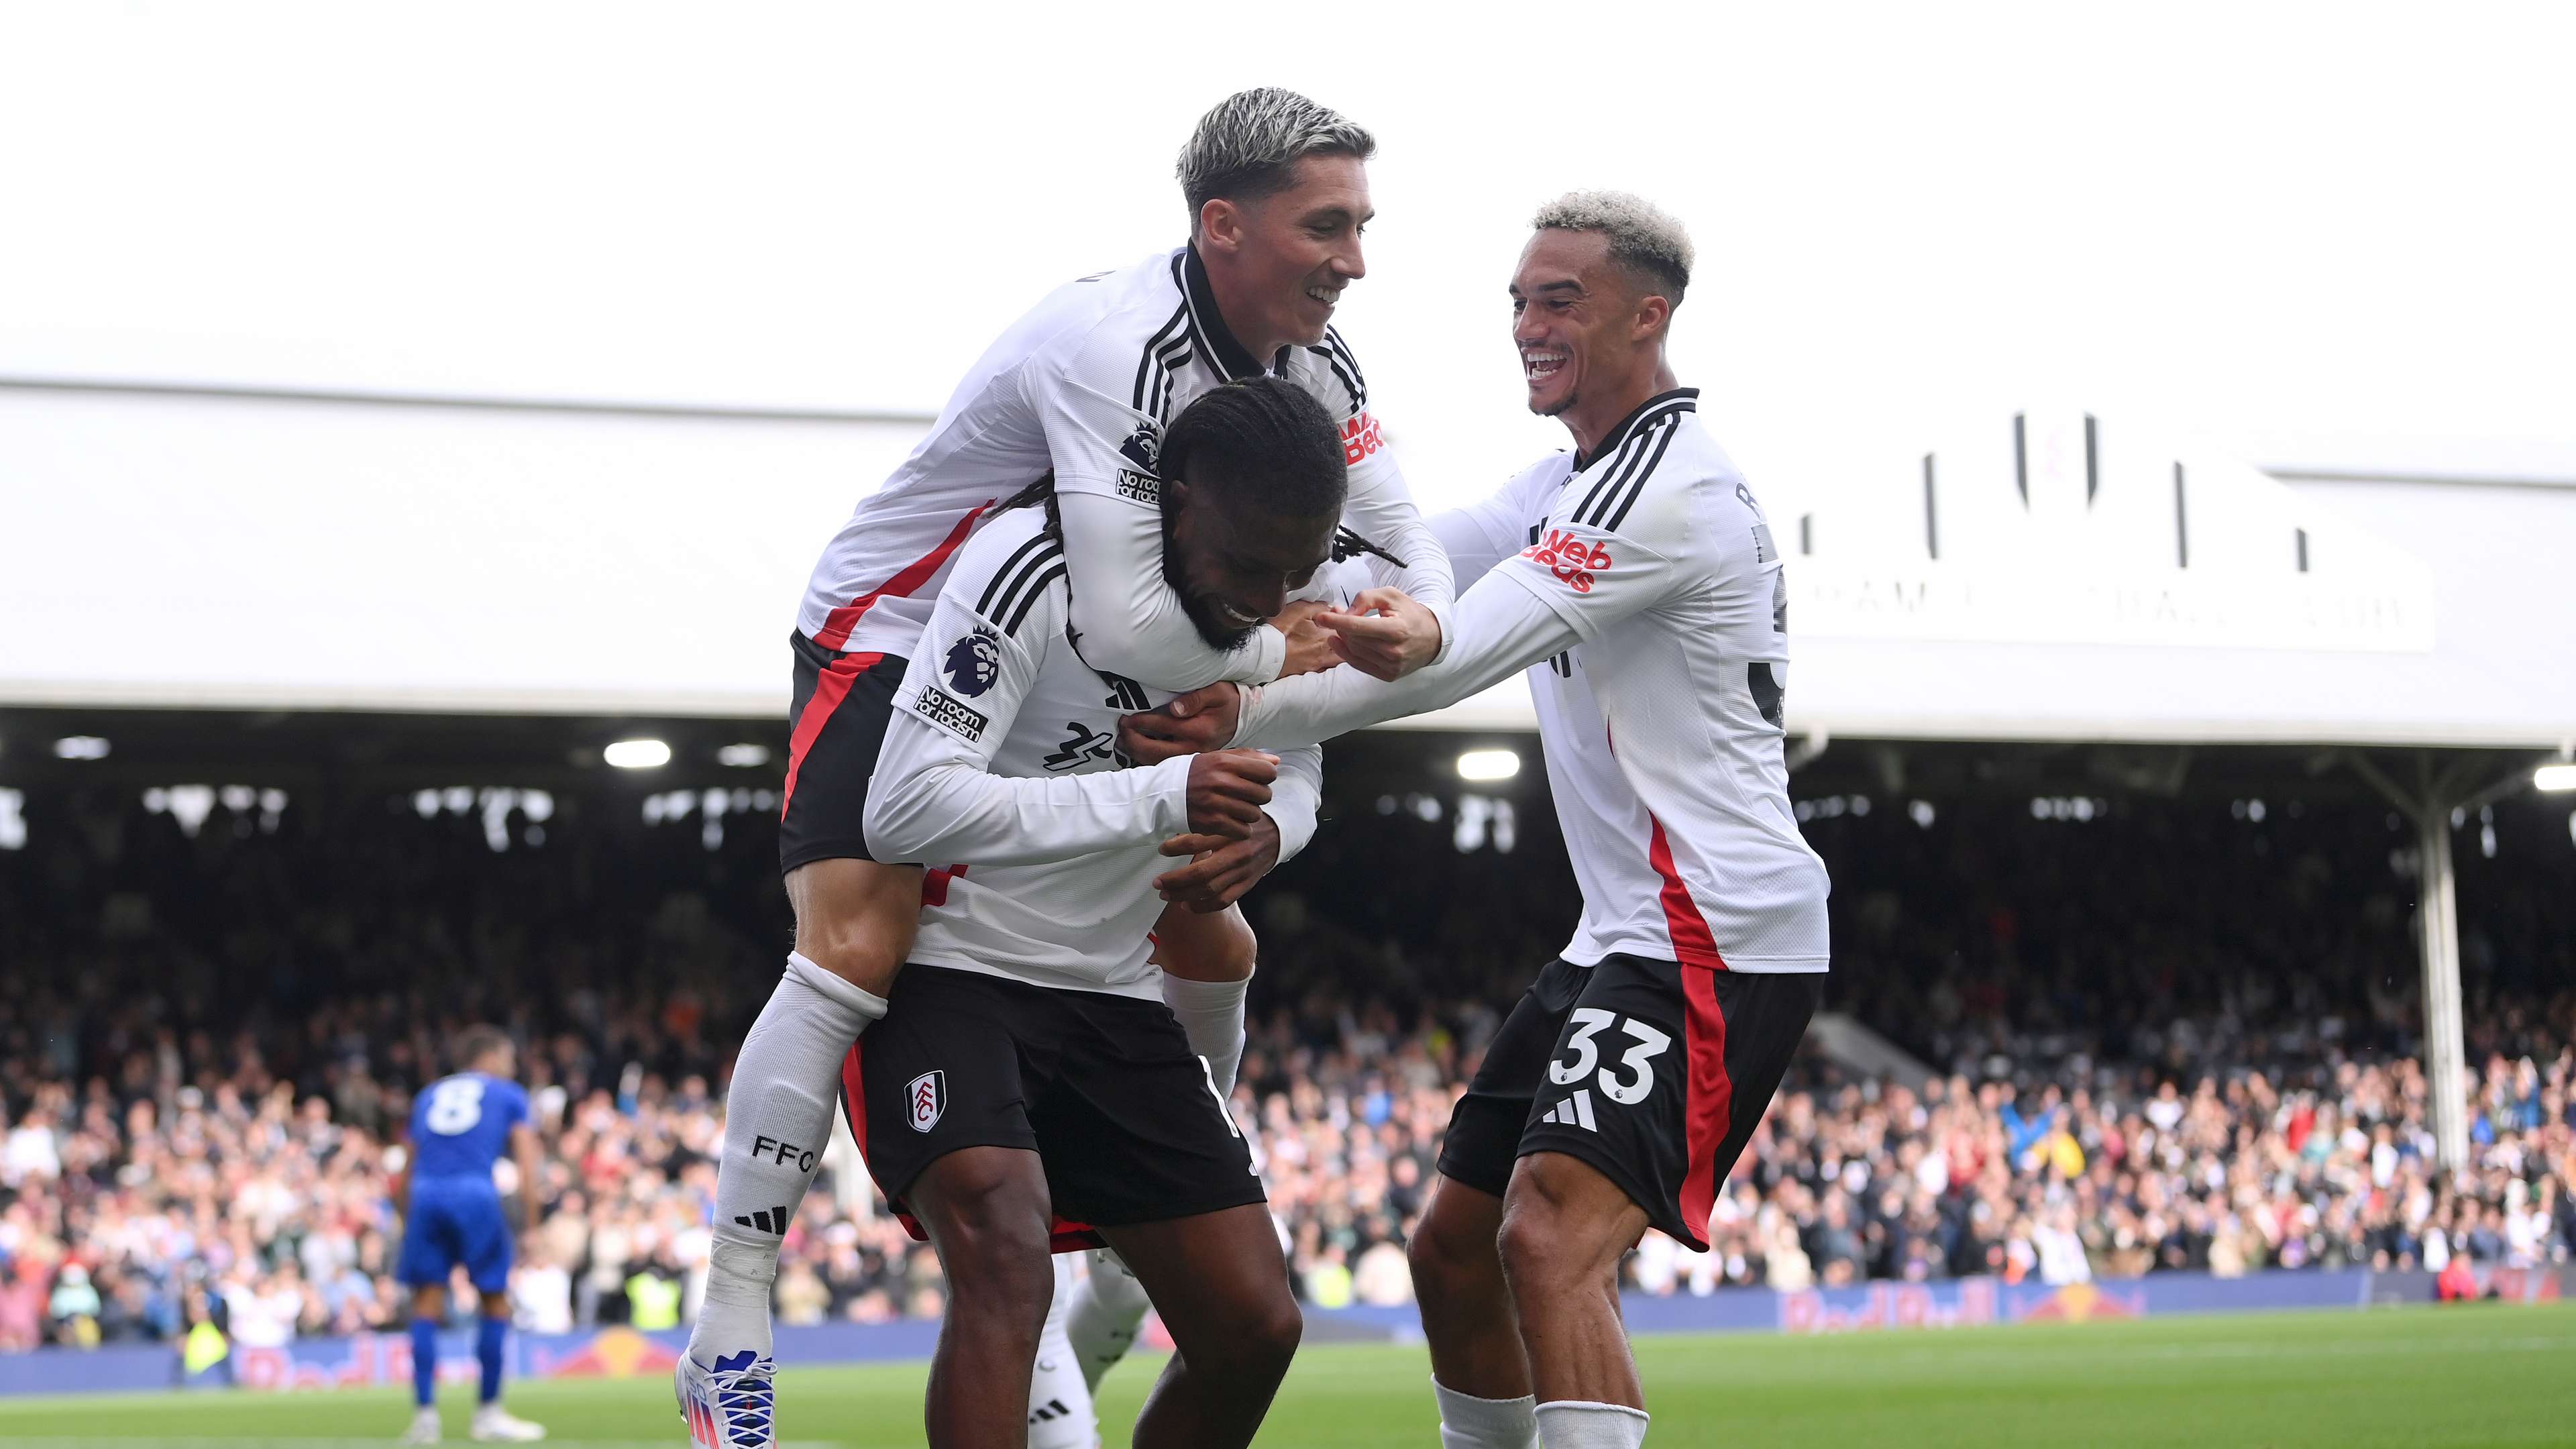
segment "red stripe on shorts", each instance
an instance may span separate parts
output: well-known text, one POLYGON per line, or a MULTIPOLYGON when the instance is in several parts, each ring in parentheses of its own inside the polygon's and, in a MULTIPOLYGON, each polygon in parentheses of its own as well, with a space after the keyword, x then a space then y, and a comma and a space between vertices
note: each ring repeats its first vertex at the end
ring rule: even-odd
POLYGON ((802 763, 825 724, 846 696, 856 679, 884 658, 880 653, 853 653, 836 658, 818 678, 816 686, 792 729, 789 745, 790 754, 782 790, 781 816, 784 820, 796 786, 802 763))
POLYGON ((1053 1219, 1050 1226, 1050 1253, 1063 1253, 1108 1248, 1108 1243, 1095 1227, 1058 1216, 1053 1219))
POLYGON ((1662 824, 1650 814, 1649 860, 1663 881, 1660 898, 1677 958, 1686 1006, 1686 1075, 1685 1126, 1688 1159, 1676 1206, 1683 1224, 1694 1233, 1693 1248, 1706 1249, 1706 1230, 1718 1188, 1716 1157, 1730 1131, 1733 1087, 1725 1062, 1727 1026, 1716 996, 1713 973, 1727 969, 1702 913, 1678 872, 1662 824))
MULTIPOLYGON (((1108 1243, 1095 1227, 1058 1216, 1050 1222, 1050 1254, 1058 1254, 1108 1248, 1108 1243)), ((899 1203, 890 1206, 907 1235, 915 1241, 929 1242, 930 1238, 921 1222, 899 1203)))
POLYGON ((1685 1122, 1688 1159, 1677 1205, 1682 1223, 1692 1231, 1694 1249, 1707 1249, 1706 1230, 1719 1186, 1716 1158, 1730 1132, 1734 1089, 1725 1061, 1727 1025, 1716 997, 1713 974, 1685 965, 1680 972, 1686 1003, 1686 1079, 1685 1122))
POLYGON ((868 1136, 861 1054, 863 1037, 852 1045, 845 1056, 842 1072, 845 1111, 855 1144, 864 1159, 867 1148, 868 1136))

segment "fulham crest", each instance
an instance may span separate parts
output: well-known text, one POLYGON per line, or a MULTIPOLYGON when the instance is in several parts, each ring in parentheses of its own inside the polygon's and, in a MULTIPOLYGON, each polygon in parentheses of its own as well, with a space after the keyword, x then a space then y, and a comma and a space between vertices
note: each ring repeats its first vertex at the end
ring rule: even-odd
POLYGON ((914 1131, 926 1133, 934 1127, 944 1111, 945 1104, 944 1071, 931 1071, 915 1078, 906 1087, 908 1119, 914 1131))

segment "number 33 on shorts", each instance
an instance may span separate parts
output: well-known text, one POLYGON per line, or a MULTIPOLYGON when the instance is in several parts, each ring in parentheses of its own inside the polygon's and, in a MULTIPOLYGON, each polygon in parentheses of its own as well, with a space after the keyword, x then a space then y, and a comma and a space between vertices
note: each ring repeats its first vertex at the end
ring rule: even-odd
POLYGON ((1562 1019, 1526 1129, 1573 1129, 1619 1159, 1657 1159, 1687 1149, 1685 1118, 1692 1086, 1683 1024, 1688 1014, 1678 964, 1613 953, 1588 969, 1562 1019))
POLYGON ((1576 1085, 1587 1077, 1602 1088, 1602 1095, 1622 1106, 1637 1106, 1654 1090, 1654 1062, 1672 1043, 1672 1032, 1595 1006, 1579 1006, 1566 1014, 1566 1047, 1574 1058, 1548 1062, 1548 1080, 1557 1085, 1576 1085), (1626 1048, 1615 1063, 1595 1069, 1602 1059, 1602 1048, 1594 1038, 1617 1025, 1626 1048))
POLYGON ((1517 1146, 1520 1155, 1552 1151, 1584 1161, 1627 1192, 1656 1228, 1688 1246, 1702 1247, 1713 1200, 1777 1089, 1821 997, 1823 973, 1743 973, 1684 966, 1672 961, 1611 953, 1588 969, 1560 961, 1544 972, 1527 1000, 1543 1010, 1553 1004, 1542 998, 1573 987, 1543 1066, 1530 1050, 1512 1060, 1533 1092, 1517 1146), (1577 968, 1588 973, 1577 982, 1566 979, 1577 968))
MULTIPOLYGON (((1578 1085, 1590 1076, 1610 1102, 1631 1106, 1648 1098, 1655 1084, 1655 1059, 1673 1044, 1673 1035, 1635 1017, 1624 1017, 1599 1007, 1577 1006, 1569 1014, 1563 1047, 1572 1054, 1570 1059, 1551 1060, 1548 1070, 1550 1081, 1560 1086, 1578 1085), (1594 1038, 1615 1025, 1624 1038, 1625 1050, 1612 1065, 1599 1066, 1603 1050, 1594 1038)), ((1614 1040, 1612 1050, 1623 1043, 1614 1040)))

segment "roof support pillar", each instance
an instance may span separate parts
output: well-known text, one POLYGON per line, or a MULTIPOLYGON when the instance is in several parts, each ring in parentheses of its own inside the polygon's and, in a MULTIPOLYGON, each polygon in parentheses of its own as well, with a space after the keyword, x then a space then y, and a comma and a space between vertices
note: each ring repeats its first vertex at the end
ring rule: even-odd
POLYGON ((2466 787, 2485 762, 2475 755, 2440 764, 2432 750, 2417 754, 2414 786, 2403 786, 2358 752, 2346 756, 2355 769, 2416 825, 2419 857, 2418 941, 2423 981, 2424 1065, 2437 1160, 2445 1172, 2462 1170, 2467 1164, 2466 1100, 2473 1088, 2466 1063, 2452 833, 2455 820, 2529 784, 2528 764, 2473 793, 2466 787))
POLYGON ((2429 1097, 2428 1106, 2440 1165, 2445 1172, 2457 1172, 2467 1165, 2466 1068, 2450 819, 2447 807, 2421 813, 2416 820, 2420 856, 2418 930, 2423 982, 2424 1062, 2429 1097))

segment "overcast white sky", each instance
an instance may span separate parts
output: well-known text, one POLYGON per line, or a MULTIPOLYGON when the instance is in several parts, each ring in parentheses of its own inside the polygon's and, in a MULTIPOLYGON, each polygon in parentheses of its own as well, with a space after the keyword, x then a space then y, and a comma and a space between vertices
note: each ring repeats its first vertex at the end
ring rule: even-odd
POLYGON ((1184 221, 1169 160, 1198 112, 1243 84, 1294 84, 1378 131, 1370 273, 1341 316, 1426 502, 1477 492, 1558 435, 1520 414, 1501 289, 1532 203, 1571 185, 1629 186, 1676 210, 1697 234, 1701 274, 1678 320, 1678 358, 1755 478, 1893 466, 1943 429, 2029 403, 2077 405, 2261 463, 2576 478, 2576 6, 1468 6, 1439 21, 1392 6, 850 6, 0 4, 0 373, 931 411, 986 340, 1051 284, 1176 243, 1184 221))

